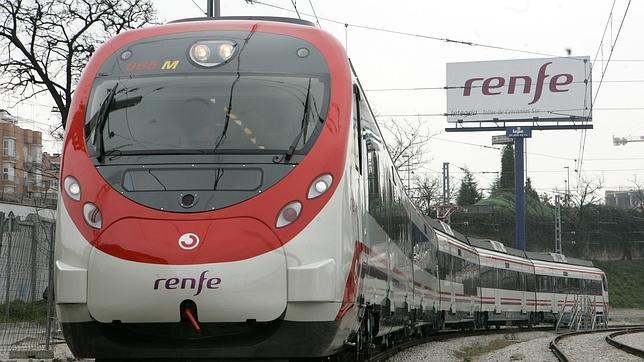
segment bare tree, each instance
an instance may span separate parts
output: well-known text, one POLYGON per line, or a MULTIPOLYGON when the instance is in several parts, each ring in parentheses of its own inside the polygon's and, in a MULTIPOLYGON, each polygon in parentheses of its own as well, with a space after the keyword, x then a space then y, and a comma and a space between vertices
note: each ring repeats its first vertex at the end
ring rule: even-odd
POLYGON ((578 229, 581 225, 586 208, 590 205, 597 204, 601 198, 597 191, 603 188, 604 181, 603 178, 588 179, 581 177, 577 186, 577 195, 573 196, 572 200, 576 208, 576 229, 578 229))
POLYGON ((638 180, 637 175, 634 175, 633 179, 631 180, 630 181, 634 187, 633 191, 634 195, 635 202, 635 206, 640 212, 644 214, 644 184, 642 181, 638 180))
POLYGON ((0 2, 0 49, 4 49, 0 54, 0 89, 16 93, 24 100, 43 94, 50 95, 61 115, 61 127, 65 127, 73 90, 79 79, 82 70, 97 46, 112 36, 129 29, 139 28, 154 21, 156 16, 154 8, 150 0, 4 0, 0 2))
POLYGON ((430 216, 432 207, 441 203, 442 191, 440 178, 425 175, 425 176, 416 178, 414 181, 414 186, 412 190, 412 200, 421 213, 430 216))
POLYGON ((415 170, 426 162, 425 157, 426 153, 426 149, 432 137, 439 133, 431 134, 429 133, 426 125, 419 120, 410 122, 405 120, 398 120, 392 119, 387 121, 382 122, 384 136, 387 141, 387 147, 390 153, 396 169, 399 170, 404 167, 406 169, 415 170))

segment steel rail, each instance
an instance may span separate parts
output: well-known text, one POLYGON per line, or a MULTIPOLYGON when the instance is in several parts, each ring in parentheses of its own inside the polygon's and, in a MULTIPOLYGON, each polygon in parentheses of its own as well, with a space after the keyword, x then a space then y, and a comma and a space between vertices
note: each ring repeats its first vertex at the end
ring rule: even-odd
POLYGON ((635 328, 632 329, 616 332, 609 335, 605 338, 606 342, 613 346, 626 352, 644 359, 644 350, 619 342, 613 338, 618 336, 633 333, 644 333, 644 328, 635 328))
POLYGON ((551 341, 549 346, 552 352, 557 358, 561 362, 566 362, 570 361, 567 355, 559 348, 558 343, 562 340, 569 337, 580 335, 598 333, 615 331, 616 332, 623 332, 627 333, 631 330, 640 330, 644 331, 644 325, 622 325, 620 326, 612 326, 608 328, 565 333, 557 336, 551 341))

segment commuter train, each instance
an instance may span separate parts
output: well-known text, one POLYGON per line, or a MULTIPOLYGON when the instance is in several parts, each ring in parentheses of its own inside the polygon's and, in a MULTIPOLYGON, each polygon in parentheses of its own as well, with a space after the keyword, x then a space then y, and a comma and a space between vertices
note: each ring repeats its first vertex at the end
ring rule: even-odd
POLYGON ((55 249, 55 294, 58 317, 68 345, 76 357, 113 358, 255 358, 326 357, 351 349, 364 356, 375 346, 446 327, 468 328, 512 324, 532 324, 557 317, 570 295, 589 294, 599 313, 606 313, 608 298, 604 273, 580 261, 563 260, 557 255, 528 253, 503 247, 499 242, 467 238, 441 222, 423 216, 413 207, 395 170, 366 97, 340 43, 329 34, 301 19, 248 18, 195 19, 121 33, 99 48, 88 63, 74 93, 65 134, 55 249))

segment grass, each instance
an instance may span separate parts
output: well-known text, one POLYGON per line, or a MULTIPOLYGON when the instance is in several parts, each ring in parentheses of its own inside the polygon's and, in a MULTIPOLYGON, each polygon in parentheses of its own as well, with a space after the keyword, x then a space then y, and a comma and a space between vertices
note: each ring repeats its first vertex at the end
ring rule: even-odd
POLYGON ((644 309, 644 283, 641 282, 644 280, 644 260, 624 260, 620 261, 594 261, 594 265, 605 271, 608 281, 608 288, 610 304, 613 308, 633 308, 644 309))
POLYGON ((30 303, 18 300, 9 303, 9 316, 6 315, 6 304, 0 304, 0 323, 17 322, 30 322, 45 323, 47 319, 47 301, 41 301, 30 303))
POLYGON ((495 339, 486 344, 478 344, 471 346, 467 346, 463 347, 459 350, 454 352, 454 356, 459 359, 465 361, 474 361, 478 357, 490 352, 504 348, 517 342, 512 340, 504 339, 495 339))

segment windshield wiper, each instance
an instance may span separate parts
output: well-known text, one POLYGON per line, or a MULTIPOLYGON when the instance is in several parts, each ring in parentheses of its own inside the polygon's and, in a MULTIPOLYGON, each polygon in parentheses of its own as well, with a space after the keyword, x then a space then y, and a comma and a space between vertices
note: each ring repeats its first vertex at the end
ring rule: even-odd
MULTIPOLYGON (((103 160, 109 151, 106 152, 104 145, 104 129, 109 118, 110 113, 117 110, 134 106, 140 103, 143 97, 141 96, 137 96, 116 101, 113 99, 115 98, 117 85, 115 85, 110 91, 101 107, 97 116, 96 128, 94 138, 94 144, 97 151, 96 157, 99 162, 103 162, 103 160)), ((114 133, 110 132, 109 135, 110 138, 114 136, 114 133)))
POLYGON ((102 103, 97 116, 96 127, 94 137, 94 144, 95 148, 98 152, 96 156, 97 160, 102 163, 105 154, 103 132, 108 116, 110 108, 115 96, 118 86, 117 82, 105 98, 102 103))
POLYGON ((273 160, 274 163, 278 163, 282 161, 289 161, 292 157, 299 142, 302 136, 306 130, 308 126, 308 119, 310 108, 310 97, 311 83, 311 79, 309 78, 306 96, 305 100, 304 105, 303 117, 301 121, 301 128, 299 132, 294 139, 292 143, 284 155, 274 157, 273 160))

